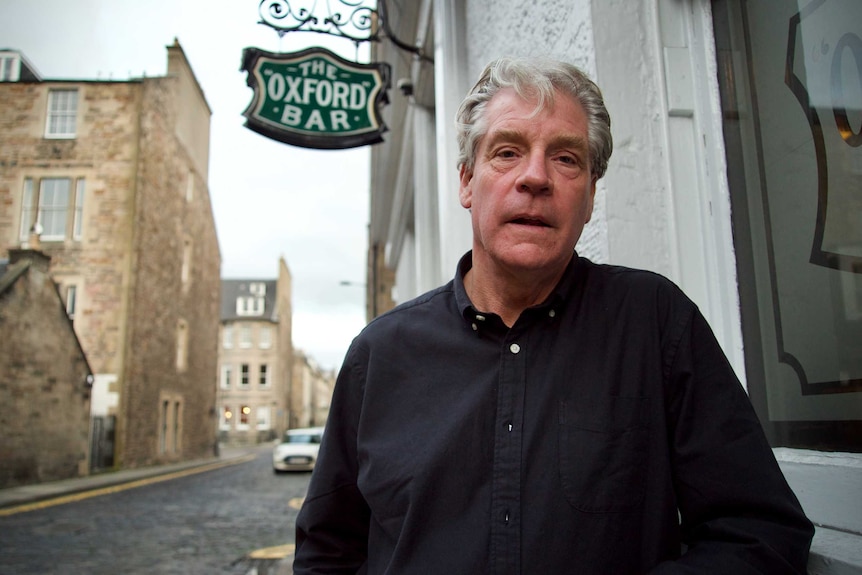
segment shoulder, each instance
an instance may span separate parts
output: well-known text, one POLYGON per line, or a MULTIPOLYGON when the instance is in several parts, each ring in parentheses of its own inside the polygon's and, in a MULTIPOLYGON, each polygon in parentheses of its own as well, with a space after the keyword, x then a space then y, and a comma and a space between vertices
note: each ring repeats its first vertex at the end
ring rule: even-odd
POLYGON ((381 342, 386 343, 392 341, 392 338, 405 338, 431 329, 437 331, 444 327, 446 323, 460 317, 454 291, 454 281, 446 284, 401 304, 371 320, 356 338, 355 343, 367 347, 381 342))
POLYGON ((588 309, 603 310, 602 314, 619 319, 625 317, 644 322, 652 321, 661 326, 685 324, 698 312, 697 306, 673 281, 656 272, 617 265, 597 264, 580 257, 579 264, 582 305, 588 309))
POLYGON ((652 271, 616 265, 602 264, 595 263, 585 258, 580 258, 578 265, 583 274, 585 290, 601 290, 614 297, 627 296, 660 297, 689 301, 689 299, 675 283, 663 275, 652 271))

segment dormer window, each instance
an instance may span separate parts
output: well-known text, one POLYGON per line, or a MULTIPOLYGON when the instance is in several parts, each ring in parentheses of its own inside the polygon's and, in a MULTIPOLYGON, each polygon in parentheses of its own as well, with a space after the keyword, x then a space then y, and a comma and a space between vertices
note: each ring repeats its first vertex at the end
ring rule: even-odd
POLYGON ((239 316, 258 316, 263 315, 265 306, 264 299, 263 297, 253 296, 239 296, 236 301, 236 314, 239 316))
POLYGON ((15 82, 19 80, 20 70, 20 58, 17 54, 9 52, 4 53, 0 53, 0 82, 15 82))

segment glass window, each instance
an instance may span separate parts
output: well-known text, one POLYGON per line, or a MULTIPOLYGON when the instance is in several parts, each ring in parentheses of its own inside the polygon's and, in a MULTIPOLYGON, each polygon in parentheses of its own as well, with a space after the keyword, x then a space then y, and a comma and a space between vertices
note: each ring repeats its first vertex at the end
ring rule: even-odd
POLYGON ((267 430, 271 428, 271 422, 270 418, 271 412, 271 408, 267 406, 258 406, 256 412, 256 423, 257 429, 262 430, 267 430))
POLYGON ((261 326, 259 330, 259 347, 265 349, 270 348, 272 344, 271 340, 272 338, 272 329, 268 326, 261 326))
POLYGON ((232 326, 224 326, 222 334, 223 336, 223 348, 233 348, 233 330, 232 326))
POLYGON ((76 124, 78 101, 78 91, 74 89, 61 89, 59 90, 50 90, 48 96, 48 111, 47 118, 46 137, 51 138, 74 138, 76 135, 76 124))
POLYGON ((9 54, 7 55, 0 55, 0 82, 5 82, 16 81, 19 75, 18 70, 19 62, 16 56, 9 54))
POLYGON ((35 231, 39 233, 41 241, 63 241, 69 237, 77 241, 81 241, 83 230, 83 212, 85 181, 82 177, 75 181, 75 190, 72 196, 72 178, 51 178, 38 179, 25 178, 23 182, 21 213, 21 219, 19 227, 19 240, 23 243, 29 241, 30 234, 35 231))
POLYGON ((67 314, 70 319, 74 319, 76 307, 77 299, 77 285, 70 285, 66 287, 66 296, 65 301, 67 314))
POLYGON ((83 219, 84 189, 85 181, 82 177, 76 181, 76 189, 74 209, 73 232, 73 240, 80 241, 82 237, 83 219))
POLYGON ((33 178, 25 178, 22 193, 22 202, 21 219, 19 231, 19 241, 23 242, 27 242, 36 219, 36 211, 33 195, 33 178))
POLYGON ((181 280, 183 288, 187 290, 190 284, 192 259, 192 241, 190 237, 185 237, 183 243, 181 274, 181 280))
POLYGON ((223 389, 230 389, 231 382, 232 376, 232 367, 229 363, 225 365, 222 365, 221 371, 220 386, 223 389))
POLYGON ((186 371, 188 364, 188 345, 189 329, 186 321, 182 319, 177 321, 176 350, 176 366, 178 371, 182 372, 186 371))
POLYGON ((824 2, 713 0, 713 12, 741 306, 747 380, 750 395, 773 445, 831 451, 862 451, 862 196, 862 43, 858 24, 862 21, 862 3, 852 0, 824 2))
POLYGON ((239 347, 244 348, 250 348, 252 345, 252 335, 250 326, 241 326, 240 329, 240 336, 239 347))
POLYGON ((233 413, 228 405, 224 405, 221 415, 219 428, 223 430, 229 430, 231 427, 231 422, 233 417, 233 413))
POLYGON ((66 178, 46 178, 41 180, 41 185, 39 201, 39 222, 42 227, 41 240, 65 240, 70 196, 70 180, 66 178))
POLYGON ((265 301, 263 297, 257 296, 239 296, 236 301, 236 313, 240 316, 258 316, 263 315, 265 308, 265 301))
POLYGON ((267 364, 261 364, 259 368, 259 385, 262 387, 268 386, 270 382, 269 377, 269 372, 267 364))
POLYGON ((248 387, 250 383, 250 368, 249 364, 241 364, 241 376, 240 385, 243 387, 248 387))
POLYGON ((239 413, 239 420, 237 425, 237 429, 247 429, 249 425, 249 420, 251 412, 251 408, 247 405, 241 405, 239 413))

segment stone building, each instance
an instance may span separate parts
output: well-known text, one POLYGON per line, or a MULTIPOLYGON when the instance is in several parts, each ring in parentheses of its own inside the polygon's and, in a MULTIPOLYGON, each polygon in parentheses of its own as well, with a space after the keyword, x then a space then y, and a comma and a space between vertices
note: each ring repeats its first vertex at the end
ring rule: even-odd
POLYGON ((290 428, 324 426, 327 419, 335 382, 335 372, 321 368, 314 359, 308 356, 300 350, 296 350, 293 359, 293 381, 290 396, 290 428))
POLYGON ((10 250, 28 246, 31 232, 38 234, 42 251, 51 258, 50 271, 58 286, 94 374, 92 416, 115 422, 113 451, 102 460, 106 466, 135 467, 212 455, 215 442, 216 422, 214 377, 217 361, 220 254, 208 189, 210 108, 178 41, 167 47, 167 75, 121 81, 42 79, 15 51, 3 51, 4 69, 15 71, 0 86, 0 257, 10 250))
POLYGON ((278 279, 222 279, 220 324, 218 385, 219 439, 222 444, 253 444, 279 438, 289 426, 289 397, 291 388, 293 347, 292 339, 291 276, 283 257, 278 263, 278 279))
POLYGON ((40 252, 31 250, 11 250, 11 259, 0 261, 0 348, 0 431, 0 488, 76 477, 88 474, 90 399, 93 376, 57 288, 49 273, 49 258, 40 252))

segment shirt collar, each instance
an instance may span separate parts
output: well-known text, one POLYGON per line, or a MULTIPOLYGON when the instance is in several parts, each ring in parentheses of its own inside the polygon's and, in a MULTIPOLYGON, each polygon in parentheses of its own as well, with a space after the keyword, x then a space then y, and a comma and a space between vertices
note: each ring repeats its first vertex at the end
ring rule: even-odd
MULTIPOLYGON (((571 296, 577 280, 580 259, 576 251, 569 262, 563 275, 558 283, 545 301, 533 309, 540 309, 550 308, 558 313, 571 296)), ((472 267, 472 251, 468 251, 459 261, 454 281, 455 297, 458 308, 461 314, 467 321, 472 323, 477 319, 484 320, 482 313, 474 308, 466 291, 464 280, 467 273, 472 267)))

